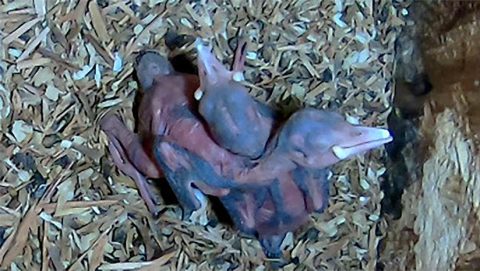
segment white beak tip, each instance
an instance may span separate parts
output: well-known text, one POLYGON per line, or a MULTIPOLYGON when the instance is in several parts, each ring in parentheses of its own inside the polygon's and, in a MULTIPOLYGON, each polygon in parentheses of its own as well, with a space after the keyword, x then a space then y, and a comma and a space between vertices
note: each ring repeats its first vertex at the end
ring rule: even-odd
POLYGON ((381 136, 386 139, 391 138, 392 138, 392 136, 390 132, 386 129, 382 129, 381 132, 381 136))
POLYGON ((232 76, 233 81, 240 82, 244 80, 244 76, 242 72, 234 72, 232 76))
POLYGON ((340 146, 333 146, 332 149, 333 154, 338 158, 338 159, 343 160, 347 158, 348 158, 349 154, 348 150, 340 146))
POLYGON ((204 92, 202 91, 204 90, 198 89, 194 92, 194 96, 195 100, 199 101, 203 96, 204 92))

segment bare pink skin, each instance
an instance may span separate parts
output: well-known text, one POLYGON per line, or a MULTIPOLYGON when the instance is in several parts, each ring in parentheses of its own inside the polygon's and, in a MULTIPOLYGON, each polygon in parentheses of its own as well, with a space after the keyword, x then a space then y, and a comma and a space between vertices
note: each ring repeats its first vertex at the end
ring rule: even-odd
POLYGON ((196 44, 198 56, 198 66, 200 81, 200 85, 199 89, 203 94, 199 101, 199 113, 205 120, 212 135, 216 142, 223 147, 234 153, 252 158, 256 158, 263 154, 268 140, 273 130, 274 120, 271 110, 265 105, 254 99, 249 93, 246 87, 239 82, 235 80, 235 76, 241 80, 243 77, 243 71, 245 63, 245 56, 246 40, 240 40, 235 54, 232 70, 228 70, 215 56, 211 51, 211 47, 204 45, 198 38, 196 44))
POLYGON ((280 128, 263 158, 258 161, 258 165, 252 168, 245 168, 234 178, 237 182, 242 183, 255 182, 269 187, 269 194, 263 205, 259 207, 254 204, 257 200, 257 195, 249 190, 244 191, 244 201, 238 203, 240 222, 236 222, 247 232, 255 231, 258 235, 263 244, 271 243, 270 247, 266 246, 266 251, 277 257, 276 247, 287 232, 295 230, 307 221, 310 213, 316 211, 321 212, 328 204, 328 183, 323 180, 309 174, 316 169, 326 168, 344 159, 390 142, 392 138, 387 130, 353 125, 347 123, 339 114, 308 108, 295 112, 280 128), (339 158, 333 150, 340 148, 346 153, 344 158, 339 158), (296 177, 291 174, 298 170, 303 170, 307 172, 305 176, 296 177), (279 191, 272 190, 272 179, 277 179, 279 187, 279 191))
POLYGON ((176 106, 180 105, 190 108, 194 106, 193 97, 193 92, 198 88, 198 77, 192 75, 182 74, 155 77, 155 84, 153 89, 145 94, 141 104, 139 113, 140 124, 139 132, 149 132, 155 135, 167 135, 184 148, 200 156, 211 164, 219 175, 231 175, 235 168, 241 168, 245 166, 245 159, 231 153, 220 146, 211 138, 204 124, 196 118, 192 117, 176 117, 173 112, 176 106))
POLYGON ((150 212, 157 213, 157 209, 150 193, 149 192, 147 184, 146 177, 153 178, 158 178, 162 177, 162 173, 158 169, 154 161, 147 153, 146 149, 142 145, 140 140, 137 135, 128 130, 118 117, 110 115, 101 120, 101 127, 107 135, 110 141, 108 148, 116 166, 126 175, 130 176, 135 182, 139 190, 140 194, 144 200, 150 212))
MULTIPOLYGON (((255 215, 255 228, 260 236, 281 235, 294 230, 306 222, 310 215, 314 210, 323 209, 325 200, 326 200, 325 195, 319 193, 315 193, 317 197, 314 201, 310 198, 305 198, 290 174, 285 174, 280 180, 281 191, 282 191, 281 197, 285 203, 285 207, 284 211, 291 216, 291 219, 287 220, 287 222, 283 221, 278 224, 273 225, 269 223, 277 213, 272 199, 268 199, 255 215), (308 200, 315 202, 318 206, 308 206, 307 203, 308 200)), ((318 190, 318 181, 312 180, 317 184, 312 186, 312 190, 318 190)))
MULTIPOLYGON (((294 114, 281 128, 268 148, 266 156, 257 161, 253 161, 241 155, 236 155, 219 145, 212 139, 203 122, 190 113, 195 112, 193 94, 201 84, 199 78, 194 75, 176 73, 153 55, 144 55, 137 68, 138 77, 145 85, 145 94, 139 107, 139 137, 130 131, 117 119, 110 117, 102 120, 102 128, 110 139, 110 150, 116 165, 126 174, 134 178, 150 210, 156 209, 146 187, 146 177, 156 178, 161 175, 151 154, 153 149, 165 150, 167 166, 174 171, 181 167, 190 169, 194 161, 173 151, 168 144, 169 140, 201 158, 212 166, 218 175, 232 178, 231 188, 212 187, 202 180, 192 178, 178 185, 187 189, 195 187, 207 194, 221 197, 228 201, 231 190, 240 191, 245 198, 232 204, 240 214, 237 218, 248 228, 254 229, 264 237, 276 236, 295 229, 306 221, 308 214, 315 210, 323 208, 325 204, 324 184, 319 184, 319 180, 310 176, 298 179, 291 174, 299 168, 324 168, 353 155, 382 145, 392 139, 385 138, 385 132, 366 127, 352 126, 339 117, 320 110, 304 109, 294 114), (261 206, 257 207, 254 191, 263 187, 270 187, 276 179, 280 188, 278 194, 269 194, 261 206), (277 225, 269 223, 274 219, 278 219, 280 215, 274 202, 283 202, 283 212, 289 215, 290 219, 284 219, 277 225), (336 156, 332 150, 335 145, 352 152, 349 156, 341 159, 336 156), (163 135, 168 141, 153 147, 151 139, 163 135), (246 189, 244 185, 253 185, 258 188, 246 189), (252 166, 253 162, 258 162, 257 166, 252 166)), ((199 207, 199 202, 191 194, 195 207, 199 207)))
MULTIPOLYGON (((260 242, 267 257, 272 258, 282 258, 282 252, 280 249, 280 245, 288 232, 294 231, 306 223, 309 219, 312 212, 322 212, 327 207, 329 194, 328 192, 329 186, 327 178, 318 178, 318 175, 310 174, 310 170, 306 170, 308 175, 303 176, 303 181, 309 188, 310 196, 303 193, 297 184, 298 180, 292 173, 282 175, 279 180, 280 188, 280 195, 269 194, 261 206, 257 206, 258 196, 252 191, 244 191, 243 196, 243 201, 239 201, 236 206, 240 210, 239 215, 239 221, 235 223, 241 230, 247 233, 255 233, 260 242), (284 203, 280 206, 284 209, 279 211, 274 199, 275 196, 281 198, 284 203)), ((222 202, 226 202, 223 198, 222 202)))
MULTIPOLYGON (((198 77, 193 75, 176 74, 156 75, 150 89, 146 91, 139 107, 139 132, 142 138, 151 138, 157 135, 167 135, 182 143, 183 147, 198 154, 206 159, 221 173, 221 168, 231 168, 239 165, 240 161, 230 158, 235 156, 220 147, 210 138, 204 127, 196 118, 176 118, 172 112, 179 106, 192 106, 193 93, 199 85, 198 77)), ((148 193, 145 177, 156 178, 160 177, 158 168, 151 158, 151 150, 144 150, 139 137, 129 130, 115 117, 107 117, 102 122, 102 128, 110 139, 110 144, 109 148, 115 163, 120 170, 134 179, 150 211, 156 214, 156 209, 150 195, 148 193)), ((229 190, 212 188, 197 181, 194 185, 211 195, 218 196, 226 194, 229 190)), ((140 69, 139 74, 148 74, 148 70, 144 71, 140 69)), ((197 202, 197 208, 201 204, 197 202)), ((152 67, 147 65, 148 69, 152 67)))
MULTIPOLYGON (((210 46, 205 45, 198 38, 195 42, 198 54, 198 65, 200 81, 200 89, 203 93, 199 103, 199 112, 206 121, 210 132, 219 145, 235 153, 253 158, 265 153, 265 147, 274 129, 274 119, 271 113, 249 95, 248 90, 240 83, 233 80, 235 73, 244 72, 246 40, 239 39, 231 71, 226 69, 222 63, 215 57, 210 46)), ((284 138, 280 144, 269 143, 270 155, 259 160, 259 165, 254 168, 245 168, 239 175, 235 175, 237 182, 242 183, 256 182, 262 184, 273 176, 277 176, 296 168, 298 164, 302 166, 316 168, 325 168, 341 160, 333 154, 329 147, 347 145, 363 144, 363 149, 368 150, 382 145, 391 139, 390 137, 370 144, 366 142, 382 137, 380 129, 349 125, 339 114, 317 110, 304 109, 294 114, 280 130, 280 134, 289 133, 288 138, 284 138), (306 133, 316 133, 307 127, 317 127, 317 131, 328 130, 320 136, 306 138, 306 133), (303 153, 290 150, 289 146, 295 146, 301 149, 303 153), (302 132, 294 132, 289 126, 300 128, 302 132)), ((353 153, 361 152, 361 148, 356 148, 353 153)))
POLYGON ((294 113, 280 128, 275 137, 276 143, 272 143, 269 147, 268 154, 253 168, 246 169, 235 177, 241 183, 247 183, 255 180, 259 183, 269 183, 267 176, 277 176, 299 167, 322 169, 354 156, 379 147, 391 141, 392 137, 387 130, 350 124, 340 115, 336 113, 310 108, 304 108, 294 113), (334 149, 339 147, 348 152, 348 156, 340 158, 334 153, 334 149))

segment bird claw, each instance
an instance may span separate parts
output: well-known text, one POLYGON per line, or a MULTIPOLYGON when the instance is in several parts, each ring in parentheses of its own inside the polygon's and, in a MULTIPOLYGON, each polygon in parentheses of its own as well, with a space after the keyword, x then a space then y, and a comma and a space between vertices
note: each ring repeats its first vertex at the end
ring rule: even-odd
POLYGON ((244 75, 241 71, 236 71, 232 73, 232 80, 236 82, 241 82, 245 80, 244 75))
POLYGON ((282 259, 282 254, 281 245, 286 235, 281 236, 275 235, 274 236, 264 237, 259 240, 261 244, 266 257, 270 259, 282 259))
POLYGON ((187 220, 193 224, 201 225, 202 226, 206 226, 209 222, 206 210, 206 205, 205 207, 201 207, 200 209, 192 211, 187 220))
POLYGON ((189 221, 195 224, 200 224, 198 225, 206 226, 209 222, 207 214, 208 199, 207 198, 200 190, 196 189, 193 190, 195 197, 199 200, 200 204, 200 208, 196 210, 192 210, 188 218, 189 221))

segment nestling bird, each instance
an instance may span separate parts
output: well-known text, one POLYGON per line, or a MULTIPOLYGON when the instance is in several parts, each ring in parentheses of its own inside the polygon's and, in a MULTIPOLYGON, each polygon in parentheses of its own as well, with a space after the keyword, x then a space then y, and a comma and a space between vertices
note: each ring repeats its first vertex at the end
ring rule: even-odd
MULTIPOLYGON (((230 189, 229 193, 220 197, 221 201, 229 212, 235 224, 241 231, 258 236, 267 255, 274 257, 279 257, 279 246, 286 233, 295 230, 307 221, 309 214, 313 212, 322 212, 327 205, 328 195, 327 167, 337 162, 380 146, 393 140, 388 131, 384 129, 350 125, 339 114, 310 108, 305 108, 294 113, 280 129, 268 151, 268 155, 264 156, 255 167, 244 167, 242 177, 265 185, 254 189, 240 186, 230 189)), ((177 157, 191 157, 188 161, 203 161, 180 149, 172 143, 168 143, 178 152, 171 155, 177 157)), ((190 167, 193 171, 200 170, 199 166, 190 167)), ((238 183, 237 176, 233 180, 238 183)))
MULTIPOLYGON (((302 224, 312 211, 320 212, 325 208, 328 195, 328 185, 325 172, 327 167, 339 161, 384 144, 392 140, 388 130, 350 125, 339 114, 307 108, 293 114, 273 137, 261 159, 256 160, 256 166, 245 168, 233 178, 239 183, 253 182, 265 185, 263 189, 241 191, 242 195, 232 195, 239 190, 233 191, 222 200, 227 209, 241 208, 232 216, 241 216, 239 224, 248 231, 257 231, 268 254, 275 255, 275 245, 269 241, 282 240, 280 236, 302 224)), ((243 149, 253 146, 241 145, 243 138, 259 133, 266 136, 254 141, 257 146, 261 146, 268 134, 272 137, 276 119, 271 115, 263 114, 261 104, 248 95, 247 90, 238 82, 243 78, 241 74, 245 57, 245 41, 239 40, 232 71, 228 71, 211 52, 213 50, 197 39, 196 44, 201 85, 195 96, 200 101, 199 112, 206 120, 215 138, 222 138, 219 144, 231 150, 233 145, 243 149), (245 135, 241 137, 235 128, 244 126, 245 135)))
POLYGON ((327 205, 329 184, 327 179, 328 167, 336 163, 380 146, 393 140, 387 129, 351 125, 336 113, 310 108, 304 108, 294 113, 280 128, 274 139, 268 147, 267 152, 255 167, 245 168, 243 172, 235 177, 236 182, 246 182, 255 180, 256 183, 264 183, 265 187, 254 190, 243 190, 240 195, 235 194, 240 190, 233 190, 226 196, 221 199, 226 208, 238 217, 235 222, 246 232, 257 234, 267 255, 275 257, 279 256, 279 246, 286 233, 294 230, 306 222, 310 213, 315 212, 322 212, 327 205))
MULTIPOLYGON (((209 192, 213 195, 222 195, 228 192, 224 188, 236 185, 231 181, 221 178, 222 168, 244 167, 242 159, 230 159, 236 156, 217 145, 210 137, 204 125, 195 114, 193 95, 199 84, 198 76, 194 75, 175 72, 166 58, 155 52, 148 51, 141 54, 137 59, 136 72, 141 86, 145 93, 139 106, 138 136, 130 131, 114 116, 110 116, 102 120, 101 126, 109 138, 110 142, 110 149, 116 165, 126 174, 134 179, 150 211, 157 212, 150 194, 146 192, 146 177, 155 178, 161 176, 155 172, 151 173, 142 167, 152 168, 154 163, 155 167, 165 174, 169 183, 175 191, 176 195, 187 215, 201 206, 196 189, 201 187, 208 190, 208 184, 213 185, 209 192), (213 177, 206 172, 197 172, 196 175, 177 177, 174 173, 181 173, 160 166, 172 166, 178 170, 180 165, 183 173, 190 165, 180 156, 172 158, 171 163, 159 165, 153 155, 155 140, 159 135, 165 141, 172 140, 199 157, 206 160, 216 173, 213 177), (204 177, 198 179, 199 175, 204 177)), ((171 149, 159 148, 168 151, 171 149)))
POLYGON ((240 83, 243 79, 243 72, 246 56, 246 39, 239 39, 231 71, 229 70, 211 53, 212 48, 204 44, 198 37, 195 42, 198 56, 197 58, 200 83, 199 89, 195 93, 195 97, 199 102, 199 113, 206 122, 213 137, 221 146, 234 153, 254 158, 260 157, 263 153, 268 140, 271 134, 276 117, 272 109, 252 97, 245 86, 240 83))
MULTIPOLYGON (((137 60, 136 73, 145 94, 140 104, 139 115, 138 136, 128 130, 117 117, 107 117, 102 122, 102 128, 110 139, 109 147, 115 162, 120 170, 134 179, 149 209, 155 211, 155 206, 146 186, 146 177, 156 178, 164 174, 187 215, 201 206, 200 192, 219 197, 229 212, 235 224, 242 232, 257 234, 268 256, 278 257, 280 243, 287 231, 292 231, 305 222, 311 212, 324 210, 328 198, 328 184, 325 173, 326 168, 337 162, 380 146, 390 141, 391 137, 387 130, 350 125, 338 114, 311 108, 302 109, 295 113, 273 133, 275 118, 262 116, 263 120, 268 120, 271 124, 260 123, 258 126, 262 134, 269 134, 270 140, 261 139, 262 150, 258 153, 234 153, 212 138, 208 122, 203 120, 195 106, 194 93, 202 83, 198 76, 175 72, 166 58, 154 52, 145 52, 137 60)), ((212 125, 223 128, 211 131, 219 131, 246 126, 251 120, 226 109, 232 123, 219 123, 223 118, 211 119, 212 125)), ((265 107, 254 105, 259 103, 254 100, 243 99, 242 103, 248 108, 247 114, 258 116, 265 107)), ((229 89, 224 89, 225 95, 207 97, 208 90, 201 99, 211 104, 228 99, 229 89)), ((246 138, 238 136, 229 146, 250 145, 241 141, 246 138)))

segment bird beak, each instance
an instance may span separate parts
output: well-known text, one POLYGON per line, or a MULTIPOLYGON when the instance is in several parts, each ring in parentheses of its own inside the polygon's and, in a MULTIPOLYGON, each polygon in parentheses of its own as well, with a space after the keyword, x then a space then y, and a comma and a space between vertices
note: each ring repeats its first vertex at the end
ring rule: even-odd
POLYGON ((233 72, 228 70, 216 57, 212 52, 212 47, 204 44, 200 38, 197 38, 194 43, 195 47, 197 51, 197 62, 199 73, 200 80, 201 84, 201 88, 204 92, 207 87, 220 84, 225 83, 233 79, 235 81, 239 81, 243 80, 243 74, 240 72, 233 72))
POLYGON ((346 137, 342 140, 342 144, 333 146, 332 151, 338 159, 343 160, 349 157, 363 153, 367 151, 381 146, 392 141, 393 138, 389 131, 385 129, 368 127, 362 126, 353 126, 346 137))
POLYGON ((194 44, 197 51, 197 61, 198 63, 200 76, 204 74, 208 75, 214 73, 212 68, 213 66, 217 61, 216 59, 211 52, 212 48, 209 46, 205 45, 201 39, 197 37, 194 43, 194 44), (201 68, 202 72, 200 72, 201 68))

